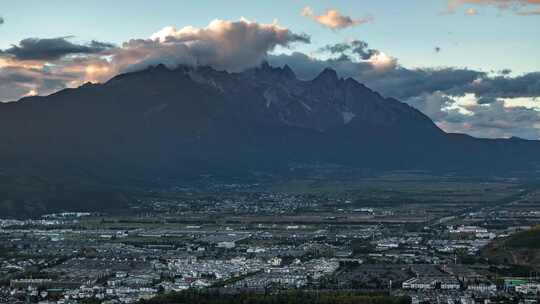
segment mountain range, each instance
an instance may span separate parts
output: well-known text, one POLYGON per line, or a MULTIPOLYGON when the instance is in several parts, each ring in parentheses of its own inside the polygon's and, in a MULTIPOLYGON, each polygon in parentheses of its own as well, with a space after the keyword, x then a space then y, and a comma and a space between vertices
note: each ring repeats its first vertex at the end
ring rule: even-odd
POLYGON ((85 84, 77 88, 63 90, 48 96, 26 97, 18 101, 0 104, 0 179, 7 182, 6 190, 25 189, 28 181, 47 184, 48 189, 79 180, 94 187, 107 183, 120 183, 128 177, 143 181, 161 178, 196 176, 202 174, 233 176, 264 172, 281 175, 310 174, 306 168, 332 167, 363 172, 381 172, 397 170, 409 170, 460 175, 537 177, 540 166, 540 142, 516 138, 502 139, 478 139, 467 135, 445 133, 420 111, 395 99, 384 97, 351 78, 341 79, 334 70, 326 69, 312 80, 299 80, 288 66, 272 67, 265 63, 260 66, 238 73, 219 71, 209 67, 180 66, 172 69, 160 64, 140 71, 121 74, 102 84, 85 84))

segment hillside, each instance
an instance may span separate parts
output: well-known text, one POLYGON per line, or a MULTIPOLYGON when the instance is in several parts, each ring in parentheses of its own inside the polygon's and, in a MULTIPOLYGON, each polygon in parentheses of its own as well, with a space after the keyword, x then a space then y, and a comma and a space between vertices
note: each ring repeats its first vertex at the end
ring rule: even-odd
POLYGON ((537 226, 529 230, 517 233, 505 238, 496 240, 486 247, 483 251, 482 255, 490 261, 502 264, 528 266, 540 270, 540 226, 537 226))

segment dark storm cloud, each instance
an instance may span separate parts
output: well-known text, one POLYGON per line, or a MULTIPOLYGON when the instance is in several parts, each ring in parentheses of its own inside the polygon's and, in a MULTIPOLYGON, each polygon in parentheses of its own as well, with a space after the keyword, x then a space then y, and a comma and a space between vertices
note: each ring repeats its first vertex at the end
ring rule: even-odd
POLYGON ((362 61, 355 61, 345 56, 324 60, 317 59, 298 52, 288 55, 274 55, 269 58, 269 62, 280 67, 287 64, 295 70, 296 74, 305 79, 311 79, 326 67, 334 68, 342 77, 351 77, 386 96, 402 99, 406 99, 424 94, 440 91, 453 96, 461 96, 467 93, 475 93, 478 97, 495 98, 535 97, 540 95, 540 72, 530 73, 516 77, 500 76, 491 76, 485 72, 470 69, 448 68, 424 68, 410 69, 397 65, 393 68, 382 71, 377 71, 370 62, 362 61))
POLYGON ((2 68, 2 73, 0 73, 0 82, 7 83, 5 82, 20 83, 28 83, 34 80, 35 78, 33 75, 33 73, 21 68, 2 68))
POLYGON ((486 76, 485 73, 473 70, 448 68, 438 69, 408 69, 398 65, 393 68, 381 71, 377 69, 372 63, 364 61, 354 61, 347 57, 342 56, 334 59, 321 60, 310 57, 302 53, 294 53, 290 55, 282 55, 272 56, 269 60, 272 64, 280 66, 287 64, 292 67, 299 76, 305 79, 309 79, 314 77, 326 67, 330 67, 336 70, 343 77, 351 77, 365 84, 369 87, 387 96, 402 99, 420 95, 427 92, 444 91, 454 90, 459 93, 460 88, 468 86, 472 82, 480 77, 486 76))
POLYGON ((474 70, 450 68, 432 69, 425 68, 413 69, 408 69, 403 67, 399 67, 389 71, 386 74, 379 77, 373 77, 373 75, 366 75, 364 78, 366 82, 371 83, 374 88, 377 88, 389 95, 398 98, 407 98, 420 95, 427 92, 429 93, 437 91, 452 91, 458 95, 462 95, 460 88, 467 86, 478 78, 486 74, 474 70))
POLYGON ((328 52, 334 54, 353 54, 357 55, 361 59, 366 60, 375 54, 379 53, 379 51, 374 49, 370 49, 368 43, 364 41, 360 40, 354 40, 347 42, 327 45, 319 49, 319 51, 324 52, 328 52))
POLYGON ((342 77, 350 77, 387 96, 403 99, 418 96, 422 94, 440 91, 453 96, 461 96, 467 93, 475 93, 478 97, 493 98, 535 97, 540 96, 540 72, 535 72, 515 77, 507 77, 508 72, 502 76, 491 76, 485 72, 469 69, 447 68, 425 68, 409 69, 399 65, 381 72, 376 70, 370 62, 360 61, 354 61, 347 57, 341 56, 337 58, 322 60, 310 57, 302 53, 294 53, 290 55, 276 55, 269 58, 270 63, 279 66, 287 64, 292 67, 299 76, 305 79, 313 78, 326 67, 334 68, 342 77))
POLYGON ((470 69, 446 68, 425 68, 409 69, 397 64, 383 70, 377 69, 372 62, 364 60, 355 60, 343 53, 351 49, 350 43, 324 47, 327 52, 334 53, 337 57, 324 60, 311 57, 302 53, 293 53, 289 55, 276 55, 269 58, 270 63, 277 66, 289 65, 300 78, 312 79, 326 67, 334 68, 341 77, 351 77, 385 96, 394 97, 411 105, 430 117, 442 128, 449 132, 465 133, 480 137, 507 137, 514 136, 531 139, 540 139, 540 99, 533 99, 540 96, 540 73, 530 73, 515 77, 508 77, 510 71, 502 71, 497 75, 470 69), (507 105, 503 99, 524 98, 530 107, 507 105), (469 99, 475 101, 463 101, 469 99))
POLYGON ((0 68, 0 90, 2 99, 0 101, 11 101, 16 100, 22 96, 34 95, 41 92, 50 93, 65 88, 67 83, 77 80, 80 76, 73 73, 65 72, 60 72, 52 70, 10 66, 0 68))
POLYGON ((507 98, 524 97, 535 97, 540 96, 540 72, 535 72, 515 77, 495 76, 497 77, 485 77, 463 88, 463 91, 471 92, 477 94, 478 96, 493 97, 503 97, 507 98))
POLYGON ((68 55, 75 54, 95 54, 114 47, 114 44, 96 41, 92 41, 87 44, 79 44, 73 43, 68 40, 72 37, 60 37, 56 38, 47 38, 43 39, 35 38, 28 38, 20 41, 18 45, 13 45, 12 47, 2 51, 3 54, 12 56, 18 60, 56 60, 68 55))

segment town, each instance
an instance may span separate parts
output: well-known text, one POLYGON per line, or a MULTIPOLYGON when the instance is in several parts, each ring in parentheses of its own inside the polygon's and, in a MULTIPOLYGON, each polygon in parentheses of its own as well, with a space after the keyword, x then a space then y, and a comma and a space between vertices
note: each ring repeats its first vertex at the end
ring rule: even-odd
MULTIPOLYGON (((239 291, 334 290, 358 290, 407 297, 414 303, 496 303, 502 299, 511 303, 536 303, 540 289, 537 267, 491 258, 485 250, 498 241, 534 228, 540 223, 540 206, 534 203, 540 196, 538 191, 511 186, 485 185, 483 191, 491 190, 493 202, 472 202, 478 199, 473 193, 479 189, 466 189, 472 197, 427 203, 409 203, 406 208, 402 204, 385 200, 371 202, 355 192, 343 191, 338 194, 273 192, 248 191, 245 186, 235 185, 233 191, 225 192, 220 188, 210 193, 194 193, 189 189, 179 190, 177 197, 158 195, 141 196, 123 215, 80 211, 49 214, 33 219, 0 219, 0 303, 132 303, 161 294, 197 289, 239 291)), ((380 194, 370 194, 372 199, 380 194)))

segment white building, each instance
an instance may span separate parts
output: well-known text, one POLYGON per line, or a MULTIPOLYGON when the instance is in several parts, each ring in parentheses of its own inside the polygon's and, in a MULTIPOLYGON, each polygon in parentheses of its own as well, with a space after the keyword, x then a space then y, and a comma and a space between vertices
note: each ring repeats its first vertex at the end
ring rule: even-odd
POLYGON ((515 287, 516 292, 524 294, 527 294, 536 295, 540 293, 540 284, 533 284, 530 283, 521 285, 515 287))

